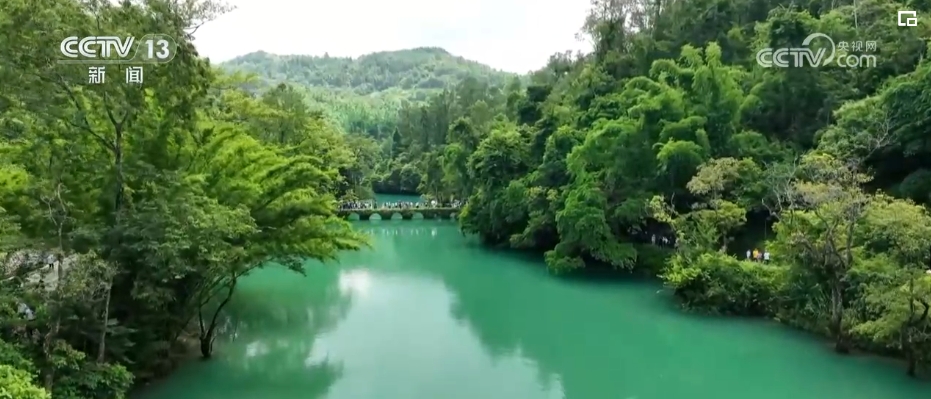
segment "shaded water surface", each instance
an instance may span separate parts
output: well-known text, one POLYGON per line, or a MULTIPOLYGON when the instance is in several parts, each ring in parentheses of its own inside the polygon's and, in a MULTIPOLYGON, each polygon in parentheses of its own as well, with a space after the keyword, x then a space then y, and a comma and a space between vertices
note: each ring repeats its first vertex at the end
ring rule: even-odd
POLYGON ((602 283, 560 280, 547 275, 539 261, 484 250, 460 235, 453 221, 375 221, 356 224, 373 236, 374 249, 344 255, 339 265, 310 264, 307 277, 269 268, 246 278, 229 310, 215 358, 208 362, 193 362, 142 394, 142 399, 752 399, 931 399, 931 385, 908 380, 899 366, 870 358, 847 358, 834 355, 825 345, 801 334, 765 322, 704 318, 682 314, 652 283, 602 283))

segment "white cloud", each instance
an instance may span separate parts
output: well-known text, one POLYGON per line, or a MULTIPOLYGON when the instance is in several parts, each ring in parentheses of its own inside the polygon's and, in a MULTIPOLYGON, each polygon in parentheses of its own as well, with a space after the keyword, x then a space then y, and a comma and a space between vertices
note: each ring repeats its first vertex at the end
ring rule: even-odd
POLYGON ((279 54, 294 54, 344 56, 354 57, 373 52, 430 46, 443 48, 453 54, 484 63, 496 68, 514 72, 525 72, 542 67, 552 53, 568 50, 589 50, 587 45, 575 39, 588 7, 587 0, 281 0, 227 0, 238 8, 197 30, 195 43, 202 54, 217 62, 258 50, 279 54))

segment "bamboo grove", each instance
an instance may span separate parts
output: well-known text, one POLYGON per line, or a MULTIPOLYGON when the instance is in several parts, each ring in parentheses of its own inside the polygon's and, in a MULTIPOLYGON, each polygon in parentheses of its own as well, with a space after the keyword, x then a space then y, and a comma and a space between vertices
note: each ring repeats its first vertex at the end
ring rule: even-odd
POLYGON ((929 20, 908 28, 896 26, 897 10, 931 11, 925 2, 730 0, 664 1, 594 0, 580 35, 595 45, 592 54, 555 54, 545 68, 505 84, 469 77, 425 100, 400 106, 389 135, 351 130, 360 121, 338 120, 308 107, 304 90, 284 83, 254 95, 250 78, 220 70, 198 55, 191 38, 197 26, 226 10, 212 2, 139 0, 120 3, 71 0, 4 0, 0 13, 0 242, 4 263, 0 286, 0 392, 15 398, 113 399, 125 397, 132 385, 166 374, 192 349, 209 358, 215 337, 225 328, 221 314, 242 276, 263 265, 278 264, 300 273, 303 259, 330 259, 340 251, 365 246, 364 239, 334 215, 338 199, 367 198, 375 191, 417 192, 431 197, 468 200, 460 218, 461 228, 493 246, 540 251, 554 274, 599 267, 660 276, 687 309, 768 318, 830 337, 839 352, 862 350, 904 358, 909 375, 931 368, 931 275, 926 273, 931 242, 931 135, 931 62, 925 60, 929 20), (172 63, 145 68, 145 85, 87 84, 87 67, 57 65, 58 43, 67 35, 89 36, 102 32, 123 36, 155 31, 178 38, 179 47, 172 63), (877 41, 876 68, 761 68, 754 57, 760 48, 795 47, 816 31, 838 42, 877 41), (773 254, 771 263, 745 261, 741 254, 755 244, 773 254), (673 249, 648 245, 652 235, 673 236, 673 249))
POLYGON ((209 358, 215 338, 225 327, 220 314, 234 292, 239 278, 257 267, 274 263, 300 273, 305 259, 330 259, 339 251, 365 246, 365 241, 334 214, 338 192, 346 190, 344 172, 353 168, 356 158, 339 130, 304 106, 303 98, 282 86, 259 97, 238 88, 248 86, 241 77, 219 73, 195 52, 190 35, 199 24, 225 10, 220 4, 198 2, 144 1, 119 3, 69 0, 5 1, 0 9, 0 157, 0 252, 4 257, 0 293, 0 396, 20 399, 57 398, 124 398, 132 385, 166 373, 191 349, 209 358), (57 64, 58 42, 69 35, 90 36, 104 32, 123 37, 156 31, 176 37, 180 44, 173 62, 144 67, 144 85, 122 84, 120 70, 111 65, 108 83, 89 85, 87 66, 57 64))
POLYGON ((931 219, 926 208, 931 202, 931 143, 928 131, 931 102, 931 64, 925 59, 928 25, 922 19, 918 27, 897 27, 897 10, 927 10, 927 3, 733 0, 666 1, 594 0, 582 34, 595 44, 593 54, 557 54, 524 85, 519 78, 502 88, 469 78, 425 104, 401 108, 393 137, 383 143, 383 166, 376 166, 375 183, 434 196, 468 199, 460 220, 462 228, 494 246, 545 252, 546 266, 556 273, 603 267, 660 276, 685 307, 698 311, 767 317, 832 338, 838 353, 862 350, 905 358, 907 372, 913 375, 931 366, 931 272, 931 219), (877 67, 760 67, 755 53, 762 48, 798 47, 806 37, 819 31, 839 42, 876 41, 877 67), (763 247, 773 258, 767 263, 746 261, 744 251, 763 247), (673 249, 649 245, 654 235, 672 238, 673 249))

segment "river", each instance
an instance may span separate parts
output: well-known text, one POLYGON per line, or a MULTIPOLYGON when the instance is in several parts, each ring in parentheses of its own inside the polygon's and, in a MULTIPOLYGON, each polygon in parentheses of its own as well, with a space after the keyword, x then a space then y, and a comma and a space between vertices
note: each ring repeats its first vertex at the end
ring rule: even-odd
POLYGON ((338 265, 311 263, 306 278, 278 269, 263 269, 244 279, 227 315, 226 334, 219 340, 214 360, 187 364, 168 379, 144 391, 142 399, 748 399, 911 399, 931 397, 931 386, 907 378, 901 365, 870 357, 844 357, 833 354, 829 346, 813 338, 769 322, 692 316, 681 312, 655 282, 597 282, 560 279, 547 275, 540 260, 486 250, 460 234, 454 221, 358 221, 355 226, 373 236, 373 249, 345 254, 338 265))

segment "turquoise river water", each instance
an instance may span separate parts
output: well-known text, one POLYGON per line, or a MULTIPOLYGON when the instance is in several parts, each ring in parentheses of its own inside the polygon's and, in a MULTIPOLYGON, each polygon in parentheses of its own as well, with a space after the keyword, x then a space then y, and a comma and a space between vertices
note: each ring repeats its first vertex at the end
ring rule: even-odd
POLYGON ((278 269, 263 269, 245 278, 227 314, 214 359, 206 362, 190 362, 170 378, 143 391, 142 399, 740 399, 931 399, 931 385, 907 379, 900 364, 868 357, 841 357, 816 339, 769 322, 692 316, 681 312, 655 282, 598 282, 560 279, 547 275, 540 260, 493 252, 462 236, 453 221, 413 221, 359 221, 355 226, 373 236, 373 249, 344 254, 338 264, 309 264, 306 278, 278 269))

